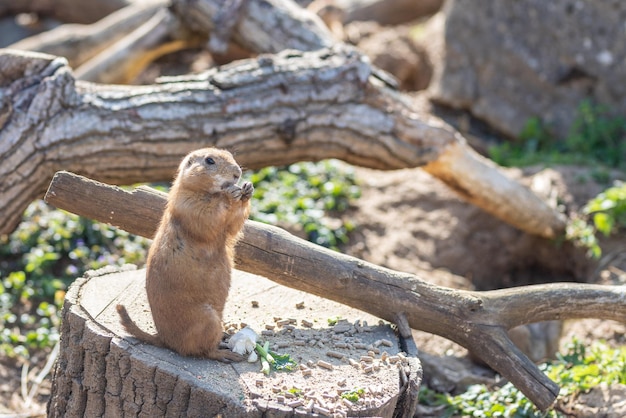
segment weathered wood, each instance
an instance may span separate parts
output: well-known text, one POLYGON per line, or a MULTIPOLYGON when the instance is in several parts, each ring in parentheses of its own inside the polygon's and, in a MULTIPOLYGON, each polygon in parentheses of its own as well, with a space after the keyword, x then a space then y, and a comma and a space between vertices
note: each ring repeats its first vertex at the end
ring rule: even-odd
POLYGON ((152 62, 162 56, 183 49, 197 47, 205 40, 179 31, 179 22, 168 9, 162 8, 150 19, 114 44, 75 70, 75 75, 78 79, 100 83, 119 84, 131 84, 139 74, 152 62), (176 39, 177 31, 180 36, 176 39))
POLYGON ((386 26, 398 25, 410 23, 434 14, 441 8, 444 0, 422 0, 418 2, 411 0, 354 0, 346 1, 324 0, 316 0, 311 2, 307 1, 298 3, 309 3, 306 8, 316 13, 327 13, 324 8, 335 8, 339 19, 345 24, 355 21, 373 21, 386 26))
MULTIPOLYGON (((518 325, 547 320, 591 317, 624 321, 626 317, 626 287, 590 285, 569 283, 542 285, 483 292, 473 292, 450 289, 430 284, 411 274, 393 271, 318 246, 297 238, 279 228, 248 220, 244 230, 244 236, 236 248, 236 268, 265 276, 281 284, 340 302, 390 321, 395 321, 399 314, 403 314, 412 328, 443 336, 464 346, 513 383, 541 409, 547 409, 558 395, 558 386, 544 375, 509 339, 507 330, 518 325)), ((158 225, 153 221, 159 218, 166 198, 164 194, 143 189, 130 192, 88 180, 72 174, 62 172, 55 175, 45 199, 55 206, 114 225, 133 233, 151 237, 158 225)))
POLYGON ((317 406, 330 401, 321 394, 335 395, 339 389, 380 388, 380 394, 363 396, 377 401, 375 405, 364 401, 351 404, 339 403, 336 408, 353 416, 412 417, 418 402, 410 388, 420 386, 421 370, 417 357, 410 356, 400 369, 397 364, 382 361, 379 370, 366 373, 343 360, 330 357, 326 354, 328 350, 358 361, 359 357, 367 354, 367 347, 360 350, 330 346, 297 345, 293 341, 326 340, 341 336, 343 341, 371 344, 383 339, 389 343, 382 348, 391 356, 400 351, 397 337, 388 325, 377 326, 378 320, 364 313, 312 295, 284 288, 264 278, 234 270, 230 295, 225 308, 226 324, 246 323, 259 334, 265 325, 277 324, 273 317, 294 318, 293 330, 276 326, 275 333, 261 337, 273 347, 280 344, 279 352, 289 354, 300 363, 322 360, 334 365, 332 371, 320 367, 310 368, 310 375, 306 376, 300 371, 263 375, 259 362, 252 364, 246 362, 231 364, 179 356, 169 350, 144 344, 128 336, 121 326, 115 307, 119 303, 123 303, 140 326, 152 332, 154 328, 145 291, 145 270, 113 271, 107 268, 86 275, 73 283, 67 293, 63 312, 60 356, 55 371, 48 409, 48 417, 139 416, 238 417, 287 416, 302 416, 310 402, 317 406), (368 320, 367 331, 349 335, 353 327, 343 332, 325 324, 329 312, 335 312, 347 320, 343 325, 351 325, 358 320, 368 320), (297 387, 307 394, 298 396, 304 403, 299 415, 287 404, 297 399, 289 399, 281 404, 277 400, 285 391, 297 387), (315 323, 315 327, 302 327, 302 319, 315 323), (251 296, 259 304, 258 308, 250 310, 251 296), (297 310, 296 301, 302 302, 307 309, 297 310), (280 306, 272 303, 277 297, 282 297, 280 306), (276 393, 272 387, 278 387, 282 393, 276 393), (339 379, 345 379, 344 385, 338 384, 339 379))
MULTIPOLYGON (((286 49, 291 49, 303 51, 311 51, 330 47, 337 42, 319 17, 301 8, 291 0, 245 0, 237 10, 238 18, 232 30, 232 39, 246 49, 261 53, 277 53, 286 49)), ((172 10, 189 29, 208 35, 216 31, 216 24, 220 24, 219 15, 223 8, 228 6, 221 0, 173 0, 172 5, 172 10)))
POLYGON ((40 34, 26 38, 9 46, 12 49, 45 53, 66 58, 72 68, 76 68, 99 53, 103 51, 118 40, 134 30, 147 20, 160 8, 165 6, 166 0, 152 0, 139 2, 128 6, 114 12, 95 23, 89 25, 79 24, 65 24, 40 34))
POLYGON ((389 169, 423 166, 473 202, 513 225, 530 233, 553 237, 561 233, 565 225, 563 216, 521 185, 508 178, 490 162, 469 149, 461 135, 443 121, 416 113, 407 101, 372 75, 368 60, 354 49, 339 47, 302 54, 292 51, 253 60, 245 60, 194 76, 168 78, 159 84, 148 86, 99 85, 75 80, 63 59, 8 50, 0 51, 0 95, 2 99, 0 119, 0 179, 0 215, 5 221, 0 227, 0 233, 8 233, 15 227, 28 203, 42 195, 54 172, 63 169, 77 172, 108 183, 123 184, 170 179, 183 155, 191 150, 209 145, 235 150, 238 161, 248 169, 303 161, 338 158, 353 164, 372 168, 389 169), (467 182, 471 178, 480 179, 480 183, 467 182), (473 171, 458 170, 456 165, 473 171))
POLYGON ((117 10, 129 5, 132 0, 91 0, 87 8, 82 0, 0 0, 0 17, 8 14, 29 13, 35 13, 46 16, 52 16, 62 21, 86 24, 95 22, 117 10))

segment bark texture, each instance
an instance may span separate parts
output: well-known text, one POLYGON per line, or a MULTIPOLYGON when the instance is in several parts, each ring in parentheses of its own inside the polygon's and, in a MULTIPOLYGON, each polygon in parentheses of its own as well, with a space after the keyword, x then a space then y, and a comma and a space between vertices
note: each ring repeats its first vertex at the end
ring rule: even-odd
MULTIPOLYGON (((106 269, 88 273, 86 278, 77 279, 68 291, 64 308, 60 356, 56 367, 48 413, 50 417, 135 416, 159 417, 163 416, 212 417, 261 417, 265 416, 288 417, 308 415, 318 407, 327 407, 322 393, 333 394, 338 388, 337 379, 342 377, 350 382, 345 387, 382 387, 372 403, 335 404, 335 408, 352 416, 412 417, 417 405, 417 393, 421 380, 421 367, 415 355, 409 356, 401 365, 390 363, 381 366, 378 371, 366 373, 341 360, 334 362, 333 371, 315 367, 307 377, 299 371, 263 375, 260 365, 246 362, 229 364, 180 356, 168 350, 141 343, 133 338, 126 337, 115 309, 117 302, 126 305, 139 325, 148 329, 152 326, 145 290, 145 270, 116 271, 106 269), (300 397, 301 406, 292 405, 293 398, 280 403, 279 394, 272 390, 274 386, 291 388, 297 386, 309 394, 300 397)), ((249 304, 250 288, 263 289, 262 304, 272 306, 268 300, 276 285, 266 279, 234 270, 232 296, 227 305, 227 314, 238 321, 244 320, 258 331, 262 326, 255 314, 236 307, 249 304)), ((314 329, 299 327, 295 330, 278 333, 261 338, 273 347, 280 341, 290 344, 280 352, 289 353, 294 358, 311 359, 326 358, 327 348, 297 346, 293 343, 296 332, 301 341, 322 335, 327 339, 337 335, 333 327, 314 329)), ((367 327, 367 331, 352 337, 368 345, 385 338, 390 344, 384 348, 393 356, 400 351, 397 338, 389 325, 367 327)), ((268 314, 293 317, 296 307, 275 306, 268 314)), ((323 308, 313 308, 299 318, 326 317, 323 308)), ((280 294, 287 298, 304 297, 310 300, 313 296, 283 289, 280 294)), ((336 348, 343 356, 359 358, 359 351, 336 348)))
POLYGON ((39 52, 66 58, 72 68, 76 68, 106 49, 118 40, 124 37, 154 15, 157 9, 165 5, 165 1, 156 0, 147 2, 140 2, 118 10, 108 15, 97 22, 89 25, 77 24, 65 24, 40 34, 29 37, 13 44, 8 48, 34 52, 39 52))
MULTIPOLYGON (((244 236, 236 248, 236 268, 265 276, 283 285, 337 301, 393 322, 405 322, 410 327, 443 336, 464 346, 513 383, 541 409, 549 408, 558 394, 558 386, 544 375, 509 339, 507 330, 519 325, 548 320, 592 317, 622 321, 626 318, 625 287, 566 283, 525 287, 483 292, 462 291, 429 284, 416 276, 387 269, 315 245, 295 237, 279 228, 248 220, 244 230, 244 236)), ((48 202, 58 207, 120 227, 132 233, 152 238, 164 207, 166 196, 162 193, 140 189, 130 192, 100 184, 68 173, 58 173, 45 196, 48 202)))
MULTIPOLYGON (((63 313, 61 348, 53 379, 52 395, 48 407, 48 417, 143 416, 182 416, 197 417, 218 415, 238 417, 245 417, 251 412, 229 396, 213 392, 210 385, 202 384, 187 373, 149 355, 132 349, 131 345, 94 321, 89 313, 81 304, 81 294, 88 282, 88 278, 76 279, 66 296, 63 313)), ((218 368, 213 373, 219 374, 220 365, 212 365, 218 368)))
POLYGON ((80 0, 0 0, 0 17, 8 14, 29 13, 34 13, 51 16, 65 22, 69 22, 86 24, 95 22, 117 10, 130 4, 132 0, 94 0, 89 2, 87 7, 85 7, 86 3, 80 0))
POLYGON ((410 0, 359 0, 348 2, 344 11, 345 15, 343 19, 344 23, 355 21, 375 21, 383 25, 397 25, 416 21, 418 19, 434 14, 439 11, 443 4, 443 0, 424 0, 417 2, 410 0))
POLYGON ((172 4, 172 10, 177 14, 184 25, 192 30, 208 35, 214 33, 219 26, 225 23, 235 22, 229 34, 221 35, 231 35, 233 40, 245 48, 259 53, 275 53, 288 49, 304 51, 312 51, 333 46, 337 42, 318 16, 301 8, 289 0, 250 0, 239 2, 239 7, 232 11, 224 12, 227 6, 223 0, 174 0, 172 4), (235 20, 230 15, 235 13, 235 20))
POLYGON ((93 58, 76 69, 75 74, 78 79, 100 83, 121 84, 131 84, 139 74, 152 62, 161 56, 185 48, 190 48, 199 44, 194 38, 188 37, 178 40, 171 40, 171 35, 175 33, 178 27, 178 22, 167 9, 161 8, 153 16, 127 35, 93 58))
POLYGON ((210 145, 234 150, 240 164, 252 169, 301 161, 338 158, 353 164, 378 169, 393 169, 423 166, 474 203, 527 232, 548 237, 558 235, 564 228, 564 218, 530 191, 505 176, 492 164, 468 148, 463 137, 443 122, 415 112, 407 101, 373 75, 368 60, 352 48, 339 47, 307 53, 288 51, 277 55, 242 61, 195 76, 167 78, 157 85, 125 87, 77 82, 62 58, 6 50, 0 54, 0 99, 0 157, 3 161, 0 171, 0 215, 7 220, 0 227, 0 233, 8 233, 15 227, 28 203, 42 195, 54 172, 68 169, 115 185, 171 179, 181 157, 189 151, 210 145), (479 171, 475 173, 453 169, 456 164, 479 171), (480 184, 471 182, 470 178, 481 178, 480 184))

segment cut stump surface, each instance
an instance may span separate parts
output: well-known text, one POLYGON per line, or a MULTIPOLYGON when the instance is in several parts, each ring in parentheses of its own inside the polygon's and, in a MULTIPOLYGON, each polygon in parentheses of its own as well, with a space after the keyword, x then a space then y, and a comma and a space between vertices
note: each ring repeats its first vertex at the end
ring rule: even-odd
POLYGON ((61 353, 55 372, 48 416, 216 416, 241 417, 270 416, 321 416, 338 412, 353 416, 413 416, 421 377, 421 366, 414 356, 397 360, 396 355, 401 351, 398 338, 389 325, 368 314, 322 298, 278 285, 262 277, 238 271, 234 272, 231 290, 224 314, 226 324, 247 324, 260 334, 261 341, 268 341, 275 352, 290 354, 300 365, 308 365, 304 371, 261 373, 259 362, 227 364, 214 361, 180 356, 169 350, 148 345, 128 336, 121 326, 115 308, 118 303, 126 305, 132 318, 146 331, 155 333, 145 292, 145 270, 100 271, 75 281, 67 293, 63 315, 61 353), (350 402, 339 395, 346 391, 360 392, 358 401, 350 402), (329 325, 327 319, 337 316, 342 318, 335 326, 329 325))

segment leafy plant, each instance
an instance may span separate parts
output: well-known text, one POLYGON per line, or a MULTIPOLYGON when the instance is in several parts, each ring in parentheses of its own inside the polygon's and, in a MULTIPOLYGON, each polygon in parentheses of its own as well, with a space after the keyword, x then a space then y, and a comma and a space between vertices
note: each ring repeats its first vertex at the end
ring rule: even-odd
POLYGON ((494 146, 489 149, 489 156, 500 165, 509 166, 523 166, 540 163, 600 165, 626 169, 626 117, 612 115, 606 107, 594 104, 588 100, 584 100, 578 107, 577 115, 570 128, 567 137, 562 141, 557 140, 548 127, 537 117, 530 118, 526 123, 517 140, 494 146))
POLYGON ((568 352, 564 355, 559 355, 556 363, 551 366, 547 373, 548 377, 558 380, 562 385, 561 394, 568 395, 586 392, 601 383, 611 384, 615 383, 626 384, 626 347, 612 348, 601 342, 595 342, 589 347, 585 347, 583 343, 575 339, 568 345, 568 352))
POLYGON ((582 209, 582 214, 591 217, 592 225, 582 219, 575 219, 570 222, 566 231, 566 238, 572 241, 576 244, 589 249, 590 256, 598 259, 601 255, 601 249, 596 234, 596 230, 607 236, 620 229, 626 227, 626 183, 618 183, 616 186, 608 188, 589 201, 582 209))
POLYGON ((296 361, 288 354, 280 354, 269 350, 269 341, 265 341, 264 345, 256 344, 255 349, 260 359, 262 367, 261 371, 266 375, 270 374, 271 370, 280 371, 295 371, 298 365, 296 361))
POLYGON ((341 243, 347 242, 348 234, 355 226, 347 220, 331 219, 324 215, 346 211, 353 199, 360 197, 360 189, 357 185, 353 170, 333 159, 317 163, 300 163, 281 168, 273 167, 264 168, 249 175, 249 180, 255 185, 254 202, 251 215, 252 219, 271 224, 301 225, 308 240, 323 246, 336 249, 341 243))
POLYGON ((571 127, 567 140, 568 148, 582 154, 586 155, 611 167, 623 167, 626 162, 626 119, 622 116, 613 116, 607 107, 594 104, 588 100, 583 100, 578 109, 578 114, 571 127))
POLYGON ((598 240, 595 233, 595 229, 583 219, 577 218, 572 220, 567 224, 565 238, 581 248, 586 248, 588 253, 587 256, 594 258, 600 258, 602 251, 598 240))
POLYGON ((337 316, 334 316, 327 318, 327 322, 329 326, 333 326, 335 325, 342 319, 341 316, 335 315, 337 316))
MULTIPOLYGON (((538 118, 529 118, 517 141, 504 143, 490 148, 489 152, 492 159, 501 165, 518 166, 540 163, 573 163, 593 165, 592 176, 599 182, 608 182, 610 177, 607 167, 626 169, 626 117, 612 115, 606 107, 594 104, 586 99, 579 106, 577 115, 564 141, 557 141, 543 122, 538 118)), ((590 201, 583 210, 580 218, 573 219, 567 226, 565 238, 587 249, 590 257, 599 258, 602 252, 596 234, 596 230, 608 236, 618 227, 626 225, 626 189, 623 184, 608 189, 590 201), (586 223, 585 216, 591 216, 592 224, 586 223)))
POLYGON ((354 403, 358 402, 361 397, 365 392, 363 388, 358 388, 351 390, 342 392, 340 397, 348 400, 354 403))
POLYGON ((609 236, 615 229, 626 227, 626 183, 622 183, 607 189, 588 202, 583 209, 583 213, 592 216, 593 221, 595 228, 606 236, 609 236))
MULTIPOLYGON (((560 397, 569 396, 585 392, 603 382, 607 384, 626 383, 626 347, 612 348, 603 343, 597 342, 590 347, 585 347, 583 343, 575 339, 567 346, 567 352, 563 355, 558 355, 557 360, 540 366, 543 372, 561 386, 560 397)), ((447 417, 456 416, 483 417, 560 417, 565 416, 556 410, 541 412, 518 390, 510 382, 498 389, 493 391, 484 385, 471 385, 465 393, 455 396, 436 392, 426 387, 420 389, 420 404, 441 408, 441 416, 447 417)))
POLYGON ((148 240, 133 236, 123 231, 51 208, 40 201, 30 205, 23 216, 25 220, 11 235, 0 237, 0 330, 0 352, 12 356, 28 357, 31 351, 50 347, 58 341, 59 313, 67 287, 73 279, 80 276, 88 269, 94 269, 107 265, 118 265, 142 262, 148 240))
POLYGON ((299 388, 293 387, 289 389, 286 392, 298 397, 303 395, 303 390, 299 388))

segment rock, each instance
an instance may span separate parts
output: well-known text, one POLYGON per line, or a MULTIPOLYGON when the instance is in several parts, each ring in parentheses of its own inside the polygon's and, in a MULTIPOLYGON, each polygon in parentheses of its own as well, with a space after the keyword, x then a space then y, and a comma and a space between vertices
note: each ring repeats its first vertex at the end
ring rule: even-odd
POLYGON ((383 27, 373 22, 353 22, 344 27, 346 41, 355 45, 369 56, 374 65, 394 75, 400 83, 399 88, 403 90, 416 91, 428 88, 433 72, 432 64, 425 49, 412 33, 411 26, 383 27))
POLYGON ((588 98, 622 114, 626 113, 626 66, 624 62, 626 51, 624 20, 626 16, 626 3, 606 0, 591 1, 569 0, 544 1, 540 0, 523 0, 512 2, 482 2, 467 0, 452 0, 446 5, 445 60, 431 89, 435 100, 447 105, 465 109, 507 135, 517 136, 529 118, 539 116, 553 128, 555 133, 564 136, 575 117, 577 108, 583 99, 588 98))
POLYGON ((576 398, 563 402, 563 405, 559 405, 561 409, 570 416, 577 417, 587 417, 594 416, 598 417, 615 418, 626 416, 626 385, 620 384, 616 384, 608 385, 602 382, 599 386, 592 388, 589 392, 581 394, 576 398))

